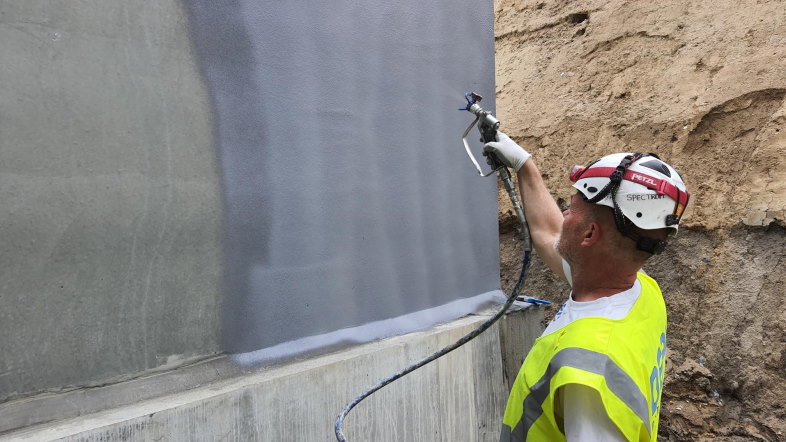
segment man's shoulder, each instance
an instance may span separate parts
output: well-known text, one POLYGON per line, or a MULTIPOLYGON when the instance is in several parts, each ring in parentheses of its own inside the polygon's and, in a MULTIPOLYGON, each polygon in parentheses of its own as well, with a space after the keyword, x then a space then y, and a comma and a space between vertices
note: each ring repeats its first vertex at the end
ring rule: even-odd
POLYGON ((642 285, 642 290, 648 289, 657 291, 657 293, 661 293, 660 288, 657 282, 653 277, 649 275, 641 268, 637 274, 637 278, 642 285))

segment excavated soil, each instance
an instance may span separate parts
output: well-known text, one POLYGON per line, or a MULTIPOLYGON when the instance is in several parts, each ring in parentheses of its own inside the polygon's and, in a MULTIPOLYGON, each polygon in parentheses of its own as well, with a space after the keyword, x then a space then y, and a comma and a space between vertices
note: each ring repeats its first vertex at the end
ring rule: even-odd
MULTIPOLYGON (((786 441, 786 321, 784 268, 786 253, 786 2, 780 1, 528 1, 500 0, 496 1, 497 111, 503 130, 533 154, 558 204, 564 204, 571 192, 567 178, 568 169, 608 153, 623 151, 655 152, 681 171, 693 196, 679 233, 664 254, 653 258, 645 268, 661 284, 669 313, 668 360, 659 438, 665 441, 786 441)), ((500 247, 503 288, 510 289, 518 273, 521 256, 520 242, 516 238, 516 222, 505 194, 500 194, 500 247)), ((531 269, 526 294, 562 303, 569 290, 536 260, 531 269)))

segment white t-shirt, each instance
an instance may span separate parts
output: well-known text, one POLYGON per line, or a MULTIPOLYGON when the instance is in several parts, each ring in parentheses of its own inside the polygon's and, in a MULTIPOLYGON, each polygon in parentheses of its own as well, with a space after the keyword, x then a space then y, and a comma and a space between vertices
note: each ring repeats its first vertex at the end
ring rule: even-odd
MULTIPOLYGON (((560 396, 557 402, 562 402, 563 416, 563 427, 568 441, 596 442, 622 442, 626 440, 606 414, 598 392, 588 387, 577 384, 570 384, 560 389, 560 396)), ((586 317, 606 317, 612 319, 620 319, 626 316, 637 300, 641 292, 641 284, 637 279, 633 286, 629 289, 614 295, 587 302, 577 302, 572 299, 572 293, 542 334, 546 335, 555 332, 575 320, 586 317)), ((567 262, 563 260, 563 269, 568 280, 572 286, 572 276, 567 262)))
POLYGON ((572 292, 568 300, 563 304, 551 322, 547 327, 543 333, 544 336, 553 332, 578 319, 586 317, 595 316, 606 317, 612 319, 621 319, 626 316, 638 298, 641 292, 641 284, 637 279, 633 286, 629 289, 611 296, 600 298, 596 300, 587 302, 577 302, 572 299, 572 292))

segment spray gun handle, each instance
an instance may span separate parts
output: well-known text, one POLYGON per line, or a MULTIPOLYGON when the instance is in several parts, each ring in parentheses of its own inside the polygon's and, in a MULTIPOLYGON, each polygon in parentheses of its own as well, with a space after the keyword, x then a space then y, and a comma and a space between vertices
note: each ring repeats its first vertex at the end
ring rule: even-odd
MULTIPOLYGON (((480 122, 478 126, 481 136, 480 142, 485 143, 497 141, 497 130, 498 124, 494 125, 483 122, 480 122)), ((484 150, 483 155, 487 158, 487 163, 491 166, 492 170, 498 171, 505 167, 503 163, 499 159, 495 153, 491 152, 485 152, 484 150)))

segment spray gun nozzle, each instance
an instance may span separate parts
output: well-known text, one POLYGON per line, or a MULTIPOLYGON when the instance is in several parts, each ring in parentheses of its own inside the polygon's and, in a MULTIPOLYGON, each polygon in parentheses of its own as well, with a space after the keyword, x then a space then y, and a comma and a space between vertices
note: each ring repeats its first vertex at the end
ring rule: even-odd
POLYGON ((469 92, 465 93, 465 98, 467 102, 466 106, 462 108, 459 108, 459 110, 465 110, 470 111, 470 107, 474 104, 481 101, 482 100, 482 96, 473 92, 469 92))
POLYGON ((473 92, 468 92, 464 95, 470 105, 481 101, 482 100, 482 96, 473 92))

